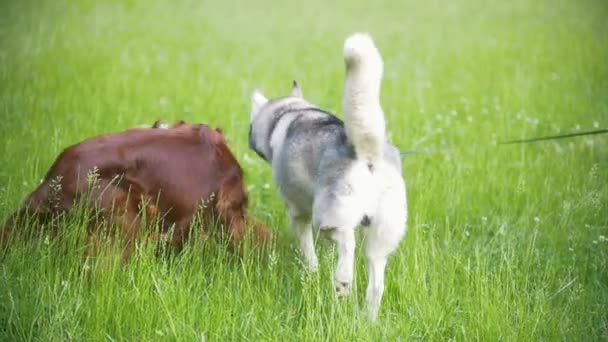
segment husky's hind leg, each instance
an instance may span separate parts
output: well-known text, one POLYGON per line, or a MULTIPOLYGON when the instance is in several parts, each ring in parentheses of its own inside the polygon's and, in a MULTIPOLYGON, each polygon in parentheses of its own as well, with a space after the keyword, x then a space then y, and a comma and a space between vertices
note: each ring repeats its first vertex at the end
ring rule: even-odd
POLYGON ((315 249, 312 229, 310 221, 310 217, 305 217, 305 216, 296 214, 294 210, 289 210, 289 215, 293 232, 298 244, 300 251, 302 254, 307 270, 311 272, 315 272, 318 270, 319 264, 315 249))
POLYGON ((354 265, 356 241, 354 228, 350 228, 343 229, 340 228, 332 230, 331 235, 337 247, 338 257, 337 265, 334 274, 334 286, 338 296, 344 296, 349 295, 352 289, 352 283, 354 275, 354 265))
POLYGON ((354 274, 354 265, 356 241, 355 234, 355 230, 363 216, 363 211, 360 204, 354 196, 348 195, 343 196, 329 191, 318 196, 315 200, 313 208, 313 218, 314 226, 324 233, 328 234, 335 243, 337 248, 337 264, 334 273, 334 286, 338 295, 342 297, 351 293, 354 274))
POLYGON ((366 258, 368 277, 368 285, 366 293, 366 301, 369 314, 372 321, 375 321, 379 310, 384 290, 384 274, 389 253, 381 253, 369 245, 373 244, 366 244, 366 258))
POLYGON ((370 227, 364 229, 365 233, 365 251, 368 276, 368 285, 366 293, 366 299, 369 315, 372 321, 376 320, 382 299, 384 288, 384 277, 388 256, 395 251, 406 232, 406 214, 405 191, 398 188, 388 190, 383 196, 380 202, 376 217, 372 218, 370 227))

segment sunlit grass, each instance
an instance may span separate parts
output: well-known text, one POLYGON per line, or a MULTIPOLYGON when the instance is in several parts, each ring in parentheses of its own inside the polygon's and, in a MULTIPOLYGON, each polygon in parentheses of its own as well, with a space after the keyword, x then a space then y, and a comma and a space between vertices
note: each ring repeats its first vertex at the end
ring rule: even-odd
POLYGON ((178 256, 157 259, 153 246, 142 246, 128 266, 121 266, 113 246, 93 260, 83 258, 84 226, 77 220, 68 222, 57 240, 37 235, 12 247, 0 264, 0 340, 413 340, 600 340, 608 338, 608 137, 600 136, 504 147, 498 141, 608 127, 608 6, 600 1, 401 1, 216 2, 208 1, 25 1, 0 2, 0 217, 6 217, 38 183, 60 150, 85 138, 163 119, 205 123, 222 128, 246 173, 252 212, 273 227, 275 247, 263 255, 249 255, 239 261, 214 241, 194 241, 178 256), (433 153, 403 157, 409 204, 409 234, 388 265, 385 295, 377 325, 370 324, 363 313, 367 275, 359 252, 353 297, 337 300, 331 285, 331 272, 335 263, 331 243, 319 241, 320 273, 304 274, 268 166, 247 148, 249 92, 259 86, 270 96, 286 95, 293 79, 298 79, 308 99, 339 114, 343 79, 342 42, 349 33, 371 31, 386 61, 382 100, 392 141, 403 150, 430 149, 433 153))

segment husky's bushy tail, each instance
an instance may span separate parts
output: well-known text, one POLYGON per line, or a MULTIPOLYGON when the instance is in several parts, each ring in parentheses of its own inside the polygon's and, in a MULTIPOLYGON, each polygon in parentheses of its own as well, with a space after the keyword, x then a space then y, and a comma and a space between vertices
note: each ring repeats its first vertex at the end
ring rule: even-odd
POLYGON ((386 131, 384 114, 380 102, 380 91, 383 72, 383 63, 382 58, 371 37, 365 33, 356 33, 346 39, 344 45, 344 57, 346 68, 346 72, 343 97, 342 102, 345 119, 345 128, 347 137, 354 146, 358 158, 368 160, 369 162, 382 157, 386 138, 386 131))

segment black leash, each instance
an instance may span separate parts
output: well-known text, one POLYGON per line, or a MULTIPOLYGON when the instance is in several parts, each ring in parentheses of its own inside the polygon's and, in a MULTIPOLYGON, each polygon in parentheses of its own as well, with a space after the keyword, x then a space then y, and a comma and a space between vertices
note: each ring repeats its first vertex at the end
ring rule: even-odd
POLYGON ((608 133, 608 129, 600 129, 598 130, 588 131, 558 135, 539 137, 535 138, 523 139, 504 141, 498 143, 504 145, 508 144, 512 144, 527 143, 546 140, 554 140, 573 137, 589 135, 605 134, 608 133))
MULTIPOLYGON (((530 143, 539 141, 554 140, 576 137, 580 136, 593 135, 604 134, 608 133, 608 129, 600 129, 598 130, 587 131, 572 133, 562 134, 558 135, 546 136, 533 138, 512 140, 498 142, 499 145, 508 145, 515 144, 530 143)), ((420 154, 429 154, 434 153, 447 152, 455 148, 445 148, 443 149, 431 149, 413 150, 401 151, 401 156, 404 156, 420 154)))

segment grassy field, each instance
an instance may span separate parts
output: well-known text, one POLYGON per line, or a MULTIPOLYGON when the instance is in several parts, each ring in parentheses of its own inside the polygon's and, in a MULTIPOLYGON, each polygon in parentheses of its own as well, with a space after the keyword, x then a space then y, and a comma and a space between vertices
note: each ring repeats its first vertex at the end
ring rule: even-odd
POLYGON ((7 216, 38 183, 58 153, 66 146, 91 136, 152 122, 157 118, 203 122, 223 128, 246 173, 252 211, 273 228, 276 245, 264 256, 249 255, 240 263, 214 243, 193 242, 178 258, 157 259, 149 248, 142 248, 131 263, 123 268, 111 254, 85 263, 82 257, 82 227, 77 220, 66 224, 64 236, 58 240, 36 239, 15 245, 0 263, 0 340, 90 341, 201 340, 390 340, 608 340, 608 135, 503 147, 497 141, 608 127, 608 5, 604 0, 424 1, 355 0, 283 2, 273 1, 129 1, 5 0, 0 3, 0 218, 7 216), (339 114, 344 70, 341 54, 344 37, 355 31, 371 31, 386 61, 382 100, 393 142, 403 150, 428 148, 441 152, 404 157, 404 174, 408 183, 409 234, 388 264, 384 302, 377 324, 370 324, 364 316, 366 273, 359 249, 354 294, 346 299, 336 299, 330 282, 335 256, 330 242, 318 243, 322 270, 317 274, 304 274, 268 166, 247 148, 249 92, 259 86, 270 96, 286 95, 293 79, 298 79, 310 101, 339 114))

